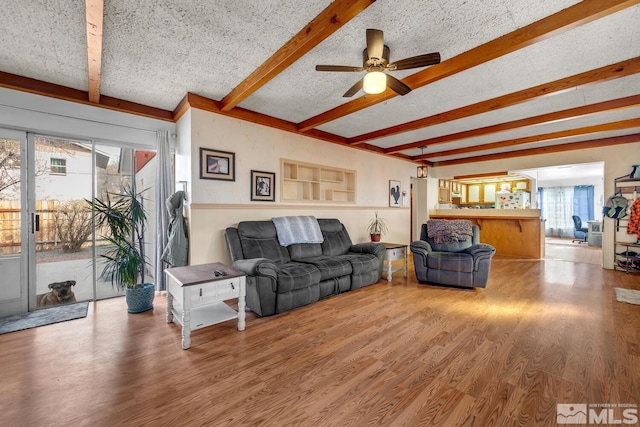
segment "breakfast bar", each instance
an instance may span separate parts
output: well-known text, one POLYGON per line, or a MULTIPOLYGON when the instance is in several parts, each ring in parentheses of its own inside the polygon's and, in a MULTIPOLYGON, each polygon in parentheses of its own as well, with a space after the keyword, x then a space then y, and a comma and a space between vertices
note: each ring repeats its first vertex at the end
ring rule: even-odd
POLYGON ((467 219, 480 228, 480 241, 495 246, 497 255, 524 258, 531 258, 540 259, 544 257, 545 238, 544 229, 544 222, 541 217, 540 209, 517 209, 509 210, 487 209, 437 209, 430 212, 429 219, 467 219))

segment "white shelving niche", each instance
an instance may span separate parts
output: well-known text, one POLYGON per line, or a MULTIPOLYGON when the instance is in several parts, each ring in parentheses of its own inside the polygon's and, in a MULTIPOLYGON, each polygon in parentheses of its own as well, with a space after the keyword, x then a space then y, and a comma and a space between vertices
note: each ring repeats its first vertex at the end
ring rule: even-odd
POLYGON ((356 171, 315 164, 301 162, 293 160, 281 159, 281 201, 290 202, 343 203, 356 203, 356 171))

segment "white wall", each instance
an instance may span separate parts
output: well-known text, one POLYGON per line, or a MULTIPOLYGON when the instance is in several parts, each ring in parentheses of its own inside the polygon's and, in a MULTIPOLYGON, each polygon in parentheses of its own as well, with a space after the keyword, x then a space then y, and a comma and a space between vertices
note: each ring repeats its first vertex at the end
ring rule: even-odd
POLYGON ((410 177, 416 173, 416 167, 414 163, 340 146, 291 133, 192 108, 178 121, 177 156, 177 180, 184 178, 184 163, 186 156, 190 156, 189 198, 190 264, 218 261, 229 262, 228 255, 224 238, 224 229, 244 220, 266 220, 275 216, 296 215, 313 215, 320 218, 337 218, 344 223, 354 242, 369 241, 366 231, 367 225, 375 210, 387 220, 390 232, 382 240, 407 244, 411 242, 410 207, 390 208, 388 200, 389 179, 401 181, 401 189, 409 191, 410 177), (280 158, 357 170, 357 202, 353 204, 324 204, 280 202, 280 158), (236 182, 199 179, 199 151, 201 147, 233 152, 236 160, 236 182), (250 173, 252 169, 276 173, 276 202, 250 202, 250 173), (187 138, 182 133, 191 132, 190 145, 187 138))
POLYGON ((190 109, 176 122, 176 131, 175 164, 175 176, 176 182, 182 181, 186 181, 188 185, 187 190, 189 201, 191 201, 191 144, 191 116, 192 110, 190 109))

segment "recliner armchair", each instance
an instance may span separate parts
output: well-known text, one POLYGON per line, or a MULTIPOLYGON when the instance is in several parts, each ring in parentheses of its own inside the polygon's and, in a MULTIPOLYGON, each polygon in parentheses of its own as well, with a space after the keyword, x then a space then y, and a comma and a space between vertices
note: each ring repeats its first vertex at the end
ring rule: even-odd
POLYGON ((436 284, 469 288, 476 287, 486 287, 491 265, 491 259, 495 254, 495 248, 490 245, 480 243, 479 226, 472 225, 472 235, 464 240, 451 243, 436 243, 433 239, 428 237, 428 224, 422 224, 420 240, 412 242, 410 246, 413 256, 416 277, 418 281, 436 284))
POLYGON ((574 238, 571 242, 587 243, 588 233, 588 228, 582 226, 581 219, 578 215, 573 215, 572 217, 574 224, 574 238))

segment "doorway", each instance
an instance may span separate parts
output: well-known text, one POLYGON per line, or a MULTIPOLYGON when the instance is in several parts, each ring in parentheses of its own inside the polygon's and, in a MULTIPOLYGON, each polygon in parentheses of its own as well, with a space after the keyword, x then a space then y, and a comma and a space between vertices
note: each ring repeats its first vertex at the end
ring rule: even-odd
POLYGON ((589 186, 593 188, 593 199, 591 209, 593 209, 593 218, 583 217, 583 223, 586 227, 589 220, 602 221, 602 208, 604 201, 604 162, 590 162, 592 163, 571 164, 516 171, 535 180, 535 187, 539 190, 531 194, 534 200, 533 207, 542 208, 540 188, 553 192, 561 192, 565 198, 559 197, 546 202, 546 216, 544 208, 542 213, 545 223, 545 258, 575 262, 582 262, 599 265, 603 265, 602 248, 598 246, 574 243, 574 226, 572 215, 579 214, 576 210, 576 202, 573 196, 575 188, 589 186), (562 192, 564 188, 569 188, 569 192, 562 192))

